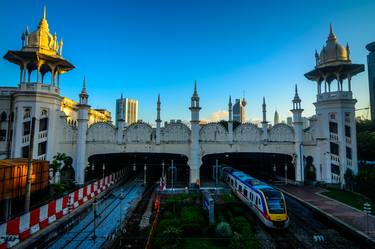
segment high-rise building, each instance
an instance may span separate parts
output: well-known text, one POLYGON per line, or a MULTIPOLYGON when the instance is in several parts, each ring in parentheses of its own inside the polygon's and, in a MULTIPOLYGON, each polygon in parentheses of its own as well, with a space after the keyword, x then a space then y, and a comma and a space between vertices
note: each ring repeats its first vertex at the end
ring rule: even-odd
POLYGON ((292 126, 292 117, 287 117, 286 123, 288 124, 286 125, 292 126))
POLYGON ((123 112, 123 116, 125 120, 125 124, 128 125, 137 122, 138 118, 138 101, 134 99, 127 98, 123 99, 122 104, 123 102, 123 106, 121 109, 120 106, 122 96, 121 98, 116 100, 116 128, 118 125, 118 119, 120 114, 120 110, 124 111, 123 112))
POLYGON ((375 122, 375 42, 372 42, 366 46, 367 50, 370 52, 367 57, 368 69, 369 88, 370 98, 371 121, 375 122))
POLYGON ((233 121, 236 121, 241 123, 245 123, 246 121, 246 105, 247 103, 244 97, 242 100, 238 99, 235 100, 235 104, 233 106, 233 121))
POLYGON ((279 115, 277 111, 276 111, 275 110, 274 119, 274 125, 278 124, 279 122, 280 124, 279 115))

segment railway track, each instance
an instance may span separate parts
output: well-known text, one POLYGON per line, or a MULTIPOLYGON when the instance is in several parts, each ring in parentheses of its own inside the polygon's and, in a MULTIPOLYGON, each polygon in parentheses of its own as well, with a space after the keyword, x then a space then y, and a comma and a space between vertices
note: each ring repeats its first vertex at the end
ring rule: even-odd
POLYGON ((328 224, 327 224, 296 200, 291 199, 287 197, 287 205, 289 217, 290 219, 288 228, 284 230, 273 230, 266 227, 259 221, 255 215, 249 212, 249 214, 256 225, 255 226, 259 237, 258 238, 261 242, 263 248, 271 249, 269 248, 278 249, 356 249, 360 248, 351 241, 347 239, 328 224))
POLYGON ((139 183, 133 178, 132 180, 122 186, 116 188, 113 192, 102 198, 103 200, 97 203, 97 215, 95 220, 94 215, 92 211, 86 218, 82 220, 80 226, 75 227, 70 231, 61 236, 53 245, 49 245, 47 248, 65 249, 66 248, 100 248, 105 242, 108 236, 114 228, 114 224, 116 226, 120 225, 120 215, 123 215, 119 209, 122 209, 122 205, 126 202, 129 195, 135 195, 135 192, 140 190, 138 189, 139 183), (116 218, 112 219, 114 215, 116 218))
POLYGON ((144 248, 146 243, 147 238, 139 228, 140 221, 148 206, 155 189, 156 184, 149 184, 146 188, 138 204, 133 211, 127 221, 124 225, 126 233, 125 234, 119 233, 115 240, 109 245, 105 248, 144 248))

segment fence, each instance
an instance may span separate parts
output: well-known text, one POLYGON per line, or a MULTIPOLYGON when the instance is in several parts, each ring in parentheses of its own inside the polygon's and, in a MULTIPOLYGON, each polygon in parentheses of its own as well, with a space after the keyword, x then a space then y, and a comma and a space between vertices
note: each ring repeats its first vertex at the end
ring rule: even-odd
MULTIPOLYGON (((27 159, 16 159, 14 160, 0 160, 0 201, 4 199, 11 199, 20 197, 25 195, 26 190, 27 172, 27 159)), ((47 161, 43 161, 33 160, 31 169, 31 191, 33 192, 47 188, 49 183, 49 166, 47 161)))
POLYGON ((16 245, 21 241, 26 239, 55 221, 60 219, 91 199, 95 196, 104 191, 110 186, 119 181, 125 176, 125 169, 123 169, 101 179, 86 185, 81 188, 55 200, 53 200, 46 204, 0 225, 0 249, 10 248, 16 245))

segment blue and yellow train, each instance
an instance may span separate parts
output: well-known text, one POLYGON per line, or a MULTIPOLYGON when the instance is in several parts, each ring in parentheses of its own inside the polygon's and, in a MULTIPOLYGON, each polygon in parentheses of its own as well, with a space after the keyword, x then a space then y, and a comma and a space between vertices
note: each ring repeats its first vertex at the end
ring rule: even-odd
POLYGON ((230 186, 233 191, 246 205, 250 207, 253 211, 267 227, 274 228, 286 228, 289 222, 289 218, 287 212, 286 204, 283 193, 275 189, 263 182, 250 176, 243 172, 230 167, 225 167, 223 170, 223 180, 230 186))

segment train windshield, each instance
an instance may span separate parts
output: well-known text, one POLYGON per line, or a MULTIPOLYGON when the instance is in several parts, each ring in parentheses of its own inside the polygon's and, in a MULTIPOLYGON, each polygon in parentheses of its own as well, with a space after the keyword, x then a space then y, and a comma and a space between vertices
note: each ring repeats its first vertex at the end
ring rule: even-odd
POLYGON ((267 203, 269 211, 269 213, 274 214, 280 214, 285 213, 285 209, 284 202, 281 192, 273 190, 263 190, 267 203))

